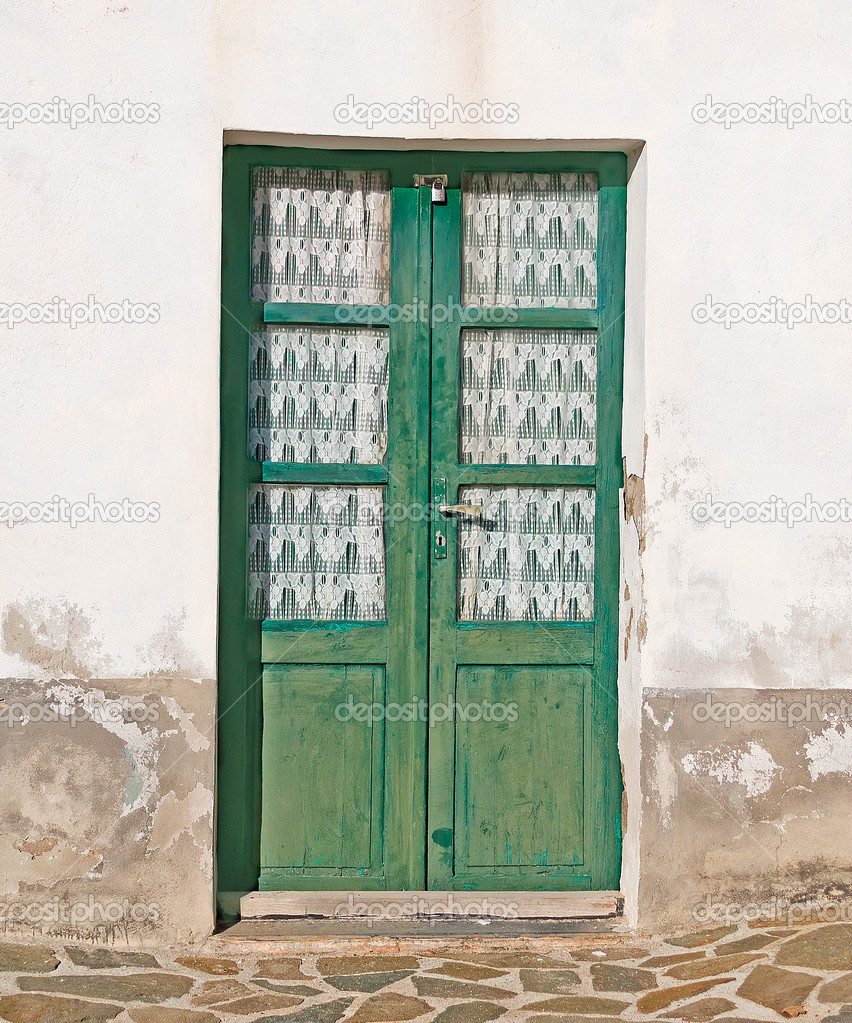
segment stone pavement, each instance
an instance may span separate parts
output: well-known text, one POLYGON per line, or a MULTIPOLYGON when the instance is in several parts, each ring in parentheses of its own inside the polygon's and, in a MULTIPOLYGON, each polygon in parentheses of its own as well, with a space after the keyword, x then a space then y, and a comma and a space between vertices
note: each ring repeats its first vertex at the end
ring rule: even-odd
POLYGON ((852 924, 760 925, 749 924, 658 939, 625 935, 575 935, 562 938, 355 939, 254 942, 214 938, 193 949, 147 950, 50 942, 39 945, 7 941, 0 944, 0 1018, 14 1023, 214 1023, 221 1021, 248 1023, 403 1023, 480 1023, 500 1019, 501 1023, 580 1023, 649 1020, 743 1023, 801 1017, 803 1022, 852 1023, 852 924))

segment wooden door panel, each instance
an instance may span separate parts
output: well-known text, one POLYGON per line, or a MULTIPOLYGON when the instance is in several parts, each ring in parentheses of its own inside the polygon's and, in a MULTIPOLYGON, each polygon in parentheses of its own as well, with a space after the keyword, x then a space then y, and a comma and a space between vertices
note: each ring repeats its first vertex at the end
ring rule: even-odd
POLYGON ((276 888, 281 880, 291 875, 317 879, 330 875, 376 876, 381 873, 384 790, 384 723, 380 716, 359 711, 385 704, 385 672, 382 666, 295 664, 266 668, 263 679, 263 776, 261 834, 261 888, 276 888))
POLYGON ((529 867, 542 878, 560 868, 580 866, 584 858, 584 694, 592 676, 581 669, 562 668, 460 666, 457 673, 455 751, 456 872, 458 876, 497 874, 529 867))

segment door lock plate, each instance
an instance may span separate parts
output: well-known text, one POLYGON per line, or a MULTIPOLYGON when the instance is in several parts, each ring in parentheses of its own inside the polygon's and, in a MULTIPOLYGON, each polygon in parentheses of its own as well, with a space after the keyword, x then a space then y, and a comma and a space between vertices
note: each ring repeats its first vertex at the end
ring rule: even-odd
POLYGON ((445 477, 434 477, 433 482, 431 515, 433 520, 432 525, 433 555, 435 559, 447 559, 447 539, 443 529, 443 524, 436 510, 446 503, 447 481, 445 477))

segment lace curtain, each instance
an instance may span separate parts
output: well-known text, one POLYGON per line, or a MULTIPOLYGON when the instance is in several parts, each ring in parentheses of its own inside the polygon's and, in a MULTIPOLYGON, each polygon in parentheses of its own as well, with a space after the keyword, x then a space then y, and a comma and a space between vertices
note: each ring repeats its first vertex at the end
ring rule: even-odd
POLYGON ((387 417, 389 338, 387 329, 300 326, 262 329, 252 335, 250 345, 249 457, 258 461, 317 463, 382 463, 387 453, 387 417))
POLYGON ((573 308, 595 308, 597 298, 596 256, 598 221, 597 179, 594 174, 546 173, 480 173, 464 174, 462 183, 463 239, 462 298, 464 305, 573 308))
POLYGON ((390 185, 387 171, 256 167, 253 173, 253 230, 251 288, 253 301, 374 304, 389 303, 390 257, 390 185))
POLYGON ((502 488, 460 487, 459 502, 483 506, 482 518, 463 517, 458 522, 458 619, 465 621, 553 621, 586 622, 594 619, 594 491, 587 488, 567 487, 508 487, 502 488))
POLYGON ((249 570, 248 597, 250 617, 275 620, 378 621, 386 618, 385 555, 382 519, 382 493, 381 488, 281 486, 258 485, 251 487, 249 513, 249 570))
POLYGON ((533 330, 503 329, 499 330, 464 330, 461 337, 460 462, 470 464, 525 464, 590 465, 595 464, 597 350, 594 330, 533 330))

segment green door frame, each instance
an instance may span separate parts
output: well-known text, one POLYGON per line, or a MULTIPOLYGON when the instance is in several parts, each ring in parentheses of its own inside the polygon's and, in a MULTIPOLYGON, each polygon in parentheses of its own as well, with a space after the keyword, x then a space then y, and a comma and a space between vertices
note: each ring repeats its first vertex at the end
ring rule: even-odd
MULTIPOLYGON (((385 318, 378 306, 367 310, 372 323, 388 322, 391 330, 390 418, 400 454, 391 476, 383 467, 282 466, 253 462, 247 457, 248 389, 248 335, 261 322, 333 323, 335 307, 264 304, 250 301, 251 168, 262 165, 388 169, 393 190, 392 305, 431 299, 433 230, 445 236, 464 170, 590 171, 598 175, 600 220, 598 249, 599 303, 596 311, 532 311, 530 326, 596 326, 598 331, 598 461, 593 470, 575 467, 558 481, 596 487, 595 624, 558 627, 574 652, 591 649, 589 656, 570 657, 570 663, 595 663, 595 683, 590 692, 590 732, 596 737, 595 776, 586 810, 595 854, 593 868, 575 887, 617 889, 620 869, 621 779, 617 746, 617 669, 619 554, 618 492, 621 485, 621 427, 626 206, 626 156, 618 153, 319 150, 230 145, 224 151, 222 289, 220 559, 216 837, 217 908, 223 920, 237 916, 239 895, 259 888, 261 796, 262 665, 282 661, 294 640, 299 641, 298 663, 348 661, 354 635, 369 649, 375 627, 301 623, 260 623, 247 617, 248 489, 255 482, 394 484, 425 507, 429 501, 429 347, 435 365, 451 351, 421 319, 385 318), (447 207, 432 207, 428 188, 413 189, 413 174, 446 174, 451 196, 447 207)), ((423 889, 426 876, 426 724, 396 725, 394 770, 410 771, 409 780, 396 778, 387 790, 389 815, 409 814, 411 827, 391 837, 382 874, 374 884, 347 877, 336 887, 423 889)), ((411 678, 427 679, 428 619, 413 612, 428 605, 429 533, 403 520, 388 553, 388 578, 408 576, 410 582, 398 595, 398 618, 391 602, 385 638, 389 678, 409 681, 387 699, 411 700, 411 678)), ((440 294, 457 294, 452 259, 436 269, 436 283, 445 272, 440 294)), ((431 848, 432 887, 442 887, 446 874, 439 851, 431 848)))

